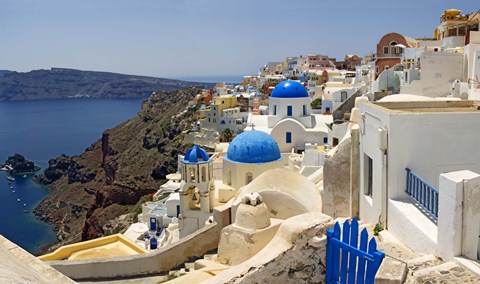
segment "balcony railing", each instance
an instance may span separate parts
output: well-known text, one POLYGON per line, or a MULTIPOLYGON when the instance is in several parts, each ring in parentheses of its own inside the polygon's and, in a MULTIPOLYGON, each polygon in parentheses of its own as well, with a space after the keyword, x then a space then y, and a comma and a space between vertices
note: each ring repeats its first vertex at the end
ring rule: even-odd
POLYGON ((418 176, 411 170, 408 168, 406 168, 407 173, 406 178, 406 192, 413 200, 417 202, 420 207, 426 211, 434 220, 438 220, 438 190, 422 179, 418 176))

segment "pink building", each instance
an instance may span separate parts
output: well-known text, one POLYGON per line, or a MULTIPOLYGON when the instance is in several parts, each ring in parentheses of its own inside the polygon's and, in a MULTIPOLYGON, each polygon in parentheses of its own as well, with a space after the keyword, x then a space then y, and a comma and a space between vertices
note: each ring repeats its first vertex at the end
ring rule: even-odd
POLYGON ((330 62, 328 58, 329 57, 325 55, 315 54, 310 54, 308 55, 307 56, 307 64, 308 68, 328 67, 332 67, 330 62))

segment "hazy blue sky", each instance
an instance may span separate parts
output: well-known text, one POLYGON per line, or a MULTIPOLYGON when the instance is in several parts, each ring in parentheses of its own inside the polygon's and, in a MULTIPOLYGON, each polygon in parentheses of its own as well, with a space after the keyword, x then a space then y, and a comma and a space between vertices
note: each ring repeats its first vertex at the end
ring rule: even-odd
POLYGON ((476 12, 480 7, 477 0, 424 0, 384 1, 332 0, 293 1, 273 0, 171 0, 167 1, 113 0, 108 1, 94 0, 73 1, 63 0, 0 0, 0 69, 23 71, 60 67, 166 77, 250 74, 255 74, 260 66, 269 61, 282 61, 286 56, 310 53, 319 53, 342 59, 345 54, 355 53, 363 56, 372 52, 381 36, 389 32, 397 32, 413 37, 431 37, 442 12, 450 7, 460 9, 465 13, 476 12))

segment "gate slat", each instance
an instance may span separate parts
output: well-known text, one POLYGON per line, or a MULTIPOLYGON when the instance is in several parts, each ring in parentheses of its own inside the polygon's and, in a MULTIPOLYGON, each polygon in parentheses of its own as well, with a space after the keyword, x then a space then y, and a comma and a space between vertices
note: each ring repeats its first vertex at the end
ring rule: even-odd
MULTIPOLYGON (((365 265, 366 259, 362 258, 359 259, 357 274, 357 283, 361 283, 362 284, 364 283, 365 269, 365 265)), ((361 233, 360 240, 359 249, 364 252, 367 252, 368 236, 368 234, 366 228, 364 228, 361 233)))
MULTIPOLYGON (((340 282, 342 283, 346 283, 347 279, 348 260, 349 254, 347 250, 342 248, 341 267, 341 273, 340 282)), ((343 243, 348 244, 350 243, 350 223, 347 219, 343 224, 342 241, 343 243)))
MULTIPOLYGON (((337 282, 339 278, 340 258, 340 247, 338 246, 333 246, 333 260, 332 279, 336 280, 337 282)), ((340 240, 340 226, 338 222, 334 225, 334 235, 333 237, 338 240, 340 240)))
MULTIPOLYGON (((375 267, 375 263, 373 261, 367 263, 366 278, 366 283, 373 283, 376 271, 375 267)), ((369 254, 373 255, 376 251, 377 253, 377 246, 375 238, 372 238, 369 243, 368 250, 368 254, 369 254)))
MULTIPOLYGON (((348 283, 354 284, 355 282, 356 271, 357 265, 357 256, 353 254, 350 254, 349 264, 348 283)), ((358 248, 358 232, 359 226, 357 218, 352 219, 351 227, 350 246, 354 248, 358 248)))

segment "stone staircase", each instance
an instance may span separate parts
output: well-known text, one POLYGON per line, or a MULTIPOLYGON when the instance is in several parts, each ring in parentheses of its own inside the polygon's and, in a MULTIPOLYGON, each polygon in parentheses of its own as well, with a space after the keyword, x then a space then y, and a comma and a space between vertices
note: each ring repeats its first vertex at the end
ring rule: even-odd
MULTIPOLYGON (((196 271, 208 265, 212 265, 212 264, 217 256, 216 254, 205 254, 202 258, 197 260, 194 262, 190 262, 184 263, 183 267, 179 269, 170 271, 166 274, 166 278, 165 282, 172 280, 196 271)), ((189 279, 185 279, 185 281, 183 281, 179 279, 181 281, 174 281, 172 282, 187 283, 189 279)), ((223 265, 219 264, 216 265, 220 268, 224 267, 223 265)))
POLYGON ((430 255, 426 255, 407 261, 408 271, 407 278, 405 283, 458 283, 480 283, 480 276, 473 273, 453 262, 445 262, 439 258, 430 255))
POLYGON ((447 284, 454 283, 480 283, 480 276, 471 272, 458 264, 453 262, 445 262, 440 258, 430 255, 419 255, 397 241, 390 235, 388 231, 381 231, 379 237, 377 237, 379 250, 383 251, 386 256, 377 276, 382 273, 385 275, 389 274, 396 277, 383 277, 383 279, 376 279, 375 283, 431 283, 443 283, 447 284))

